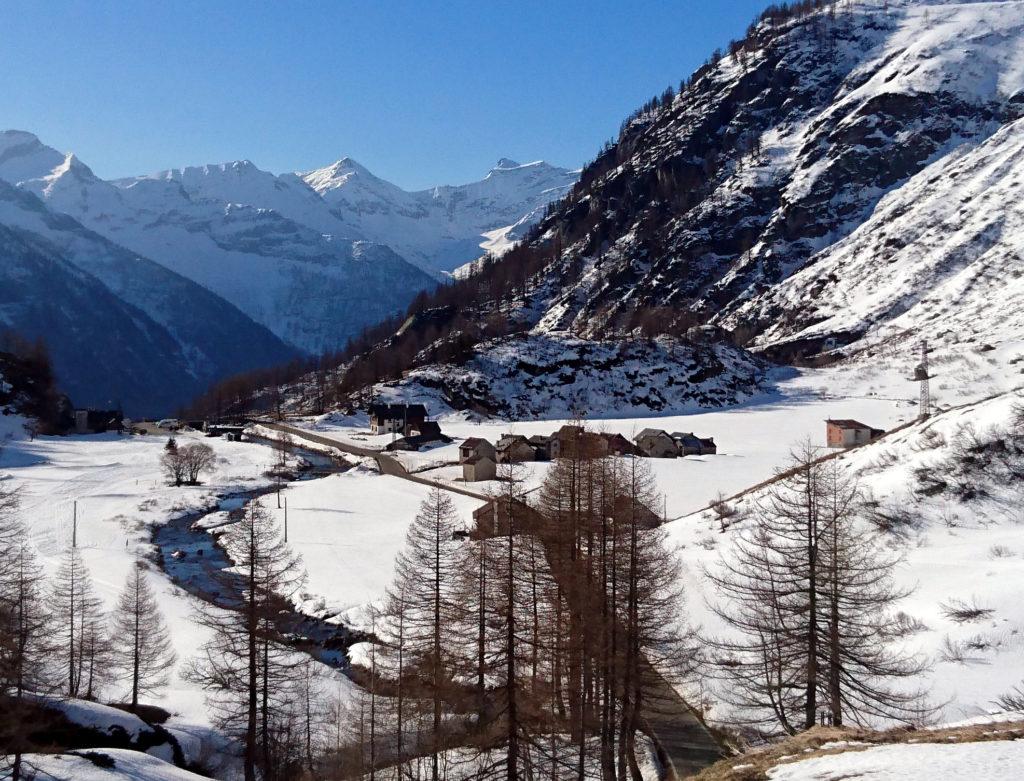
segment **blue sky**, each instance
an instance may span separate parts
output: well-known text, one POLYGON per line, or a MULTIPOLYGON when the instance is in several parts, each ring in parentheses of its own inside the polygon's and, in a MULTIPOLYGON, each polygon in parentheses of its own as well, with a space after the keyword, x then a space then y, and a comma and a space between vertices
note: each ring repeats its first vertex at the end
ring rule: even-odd
POLYGON ((247 158, 271 172, 316 168, 347 155, 405 188, 478 179, 502 156, 577 167, 592 158, 602 142, 616 133, 622 118, 648 98, 693 71, 713 49, 740 35, 768 0, 614 2, 459 0, 408 2, 149 2, 4 0, 0 7, 0 128, 28 129, 62 151, 74 151, 102 177, 112 178, 178 166, 247 158))

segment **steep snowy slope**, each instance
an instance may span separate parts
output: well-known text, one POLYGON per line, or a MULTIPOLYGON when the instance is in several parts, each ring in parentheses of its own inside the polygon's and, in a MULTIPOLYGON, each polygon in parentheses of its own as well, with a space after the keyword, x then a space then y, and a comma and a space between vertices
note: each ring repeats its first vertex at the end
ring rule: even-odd
POLYGON ((869 219, 846 239, 811 260, 808 266, 740 311, 738 315, 772 323, 757 340, 758 345, 811 344, 830 337, 859 346, 872 345, 907 335, 929 338, 934 346, 997 343, 1024 333, 1024 121, 1011 122, 979 145, 967 145, 934 163, 882 200, 869 219))
MULTIPOLYGON (((1024 2, 957 3, 857 1, 786 21, 763 20, 736 53, 703 70, 674 101, 634 120, 618 144, 585 180, 594 184, 544 225, 575 240, 566 254, 594 258, 592 271, 560 290, 549 306, 563 306, 554 327, 598 332, 643 307, 671 305, 736 326, 770 328, 782 314, 777 308, 751 324, 757 299, 818 254, 819 259, 871 217, 880 199, 965 143, 980 143, 1018 116, 1024 80, 1024 2), (593 227, 582 233, 575 227, 587 214, 593 227)), ((888 259, 878 258, 876 268, 884 275, 888 259)))
POLYGON ((458 186, 441 186, 422 191, 408 192, 375 176, 360 164, 348 158, 343 158, 330 166, 303 174, 303 179, 320 194, 345 226, 348 235, 388 244, 399 254, 431 272, 449 271, 480 256, 483 250, 499 252, 508 245, 487 234, 496 232, 513 240, 523 237, 525 226, 536 223, 547 204, 562 197, 577 180, 579 172, 555 167, 541 161, 523 164, 504 158, 480 181, 458 186))
POLYGON ((4 293, 11 311, 6 325, 23 334, 44 337, 53 352, 61 384, 77 404, 106 404, 116 398, 136 413, 160 413, 186 402, 209 383, 226 375, 291 359, 296 354, 272 334, 220 298, 195 283, 104 239, 65 214, 56 214, 32 194, 0 181, 0 223, 42 251, 50 266, 23 267, 15 274, 13 253, 3 271, 19 282, 4 293), (71 304, 61 312, 64 299, 53 290, 73 290, 74 280, 54 281, 58 267, 63 272, 70 263, 85 281, 69 297, 91 311, 82 314, 71 304), (107 317, 124 319, 126 323, 113 327, 114 320, 102 325, 107 317))
POLYGON ((398 383, 376 387, 380 397, 425 402, 433 409, 467 409, 511 420, 546 418, 570 418, 575 415, 681 414, 702 408, 728 406, 756 394, 764 380, 765 366, 746 352, 728 345, 689 344, 668 337, 632 342, 582 340, 567 334, 546 334, 497 339, 480 345, 464 366, 431 365, 411 371, 398 383))
POLYGON ((49 170, 39 170, 54 158, 37 150, 15 170, 35 174, 17 182, 21 188, 39 195, 51 209, 71 215, 89 228, 195 282, 223 298, 293 346, 310 353, 336 349, 363 328, 401 310, 418 291, 433 285, 433 280, 383 246, 350 241, 334 235, 341 227, 317 194, 295 175, 276 177, 246 162, 183 169, 112 183, 99 179, 85 164, 70 154, 49 170))
POLYGON ((295 222, 274 211, 248 205, 193 199, 173 180, 142 180, 136 180, 120 192, 128 208, 123 219, 93 224, 115 240, 141 252, 220 295, 292 345, 311 353, 337 349, 363 328, 402 310, 416 293, 435 284, 431 278, 382 245, 344 239, 295 222))
POLYGON ((60 250, 37 236, 0 226, 0 329, 12 328, 27 339, 45 339, 52 357, 59 385, 78 404, 105 407, 123 403, 130 414, 167 411, 188 398, 188 391, 196 392, 199 383, 180 344, 145 314, 116 296, 96 278, 61 257, 60 250), (175 376, 180 384, 176 387, 167 380, 175 376))

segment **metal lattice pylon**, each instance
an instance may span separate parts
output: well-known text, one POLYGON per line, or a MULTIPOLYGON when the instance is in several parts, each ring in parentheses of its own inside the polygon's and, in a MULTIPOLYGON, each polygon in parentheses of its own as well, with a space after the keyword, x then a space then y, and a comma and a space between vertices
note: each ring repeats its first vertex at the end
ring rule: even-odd
POLYGON ((920 391, 919 414, 920 418, 927 418, 930 414, 930 380, 931 376, 929 372, 928 359, 928 352, 927 341, 922 341, 921 346, 921 359, 919 365, 915 368, 914 379, 920 383, 920 391))

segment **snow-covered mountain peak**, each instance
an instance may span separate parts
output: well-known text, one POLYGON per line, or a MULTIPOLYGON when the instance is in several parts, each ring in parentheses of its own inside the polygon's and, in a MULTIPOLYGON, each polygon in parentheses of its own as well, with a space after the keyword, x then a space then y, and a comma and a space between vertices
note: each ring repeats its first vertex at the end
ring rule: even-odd
MULTIPOLYGON (((115 184, 122 188, 132 188, 145 179, 173 183, 192 201, 208 201, 273 210, 287 219, 325 234, 337 234, 344 229, 320 196, 301 178, 291 173, 279 176, 261 169, 248 159, 221 163, 170 169, 145 176, 119 180, 115 184)), ((135 197, 150 194, 164 204, 180 193, 176 187, 173 191, 156 188, 136 189, 135 197)), ((157 204, 148 204, 155 209, 157 204)))
MULTIPOLYGON (((518 163, 503 157, 485 176, 484 181, 500 178, 522 178, 529 181, 538 180, 544 177, 553 177, 561 179, 566 170, 552 165, 543 160, 539 160, 526 163, 518 163)), ((577 174, 579 172, 569 172, 577 174)))
POLYGON ((63 176, 70 175, 82 180, 94 181, 98 179, 90 168, 73 153, 68 153, 62 163, 52 169, 51 173, 45 178, 57 178, 63 176))
POLYGON ((38 137, 31 133, 19 130, 0 131, 0 178, 15 184, 22 181, 45 176, 65 161, 65 155, 41 142, 38 137))
POLYGON ((60 191, 70 188, 78 188, 80 193, 86 188, 112 189, 108 184, 98 179, 89 167, 82 162, 74 153, 68 153, 60 164, 54 167, 50 173, 37 179, 23 182, 19 185, 48 199, 60 191))
POLYGON ((419 191, 407 191, 377 176, 349 157, 344 157, 329 166, 300 174, 301 178, 320 195, 346 227, 345 235, 385 244, 430 273, 446 272, 478 258, 486 251, 494 250, 492 233, 498 229, 507 235, 509 227, 518 224, 522 231, 536 221, 548 203, 562 196, 577 180, 579 172, 559 168, 542 161, 521 164, 509 158, 501 158, 482 180, 460 185, 442 185, 419 191))
POLYGON ((37 144, 42 145, 38 137, 31 132, 15 129, 0 130, 0 154, 3 154, 7 148, 14 146, 20 146, 26 144, 37 144))
POLYGON ((402 192, 398 187, 378 178, 365 167, 353 159, 346 156, 323 168, 297 174, 307 184, 322 196, 330 200, 328 194, 341 188, 366 186, 402 192))
POLYGON ((93 219, 106 220, 122 211, 123 203, 120 191, 114 186, 96 176, 91 169, 73 153, 67 153, 59 164, 43 175, 18 182, 18 187, 36 195, 48 203, 51 207, 80 219, 93 219))
POLYGON ((273 174, 262 170, 249 160, 238 160, 229 162, 174 168, 156 172, 145 177, 135 177, 119 181, 119 185, 129 183, 137 178, 153 178, 180 182, 187 192, 201 197, 209 193, 237 186, 237 182, 244 181, 248 184, 254 182, 266 182, 276 178, 273 174))

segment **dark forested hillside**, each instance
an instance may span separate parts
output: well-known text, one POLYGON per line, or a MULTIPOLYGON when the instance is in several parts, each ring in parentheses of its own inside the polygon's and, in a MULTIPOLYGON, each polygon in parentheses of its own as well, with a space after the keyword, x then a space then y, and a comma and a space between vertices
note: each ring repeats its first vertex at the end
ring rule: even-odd
POLYGON ((48 351, 42 342, 30 343, 12 332, 2 332, 0 336, 0 416, 13 415, 21 416, 29 419, 28 425, 35 431, 53 433, 62 430, 70 421, 70 410, 65 399, 58 391, 48 351))

